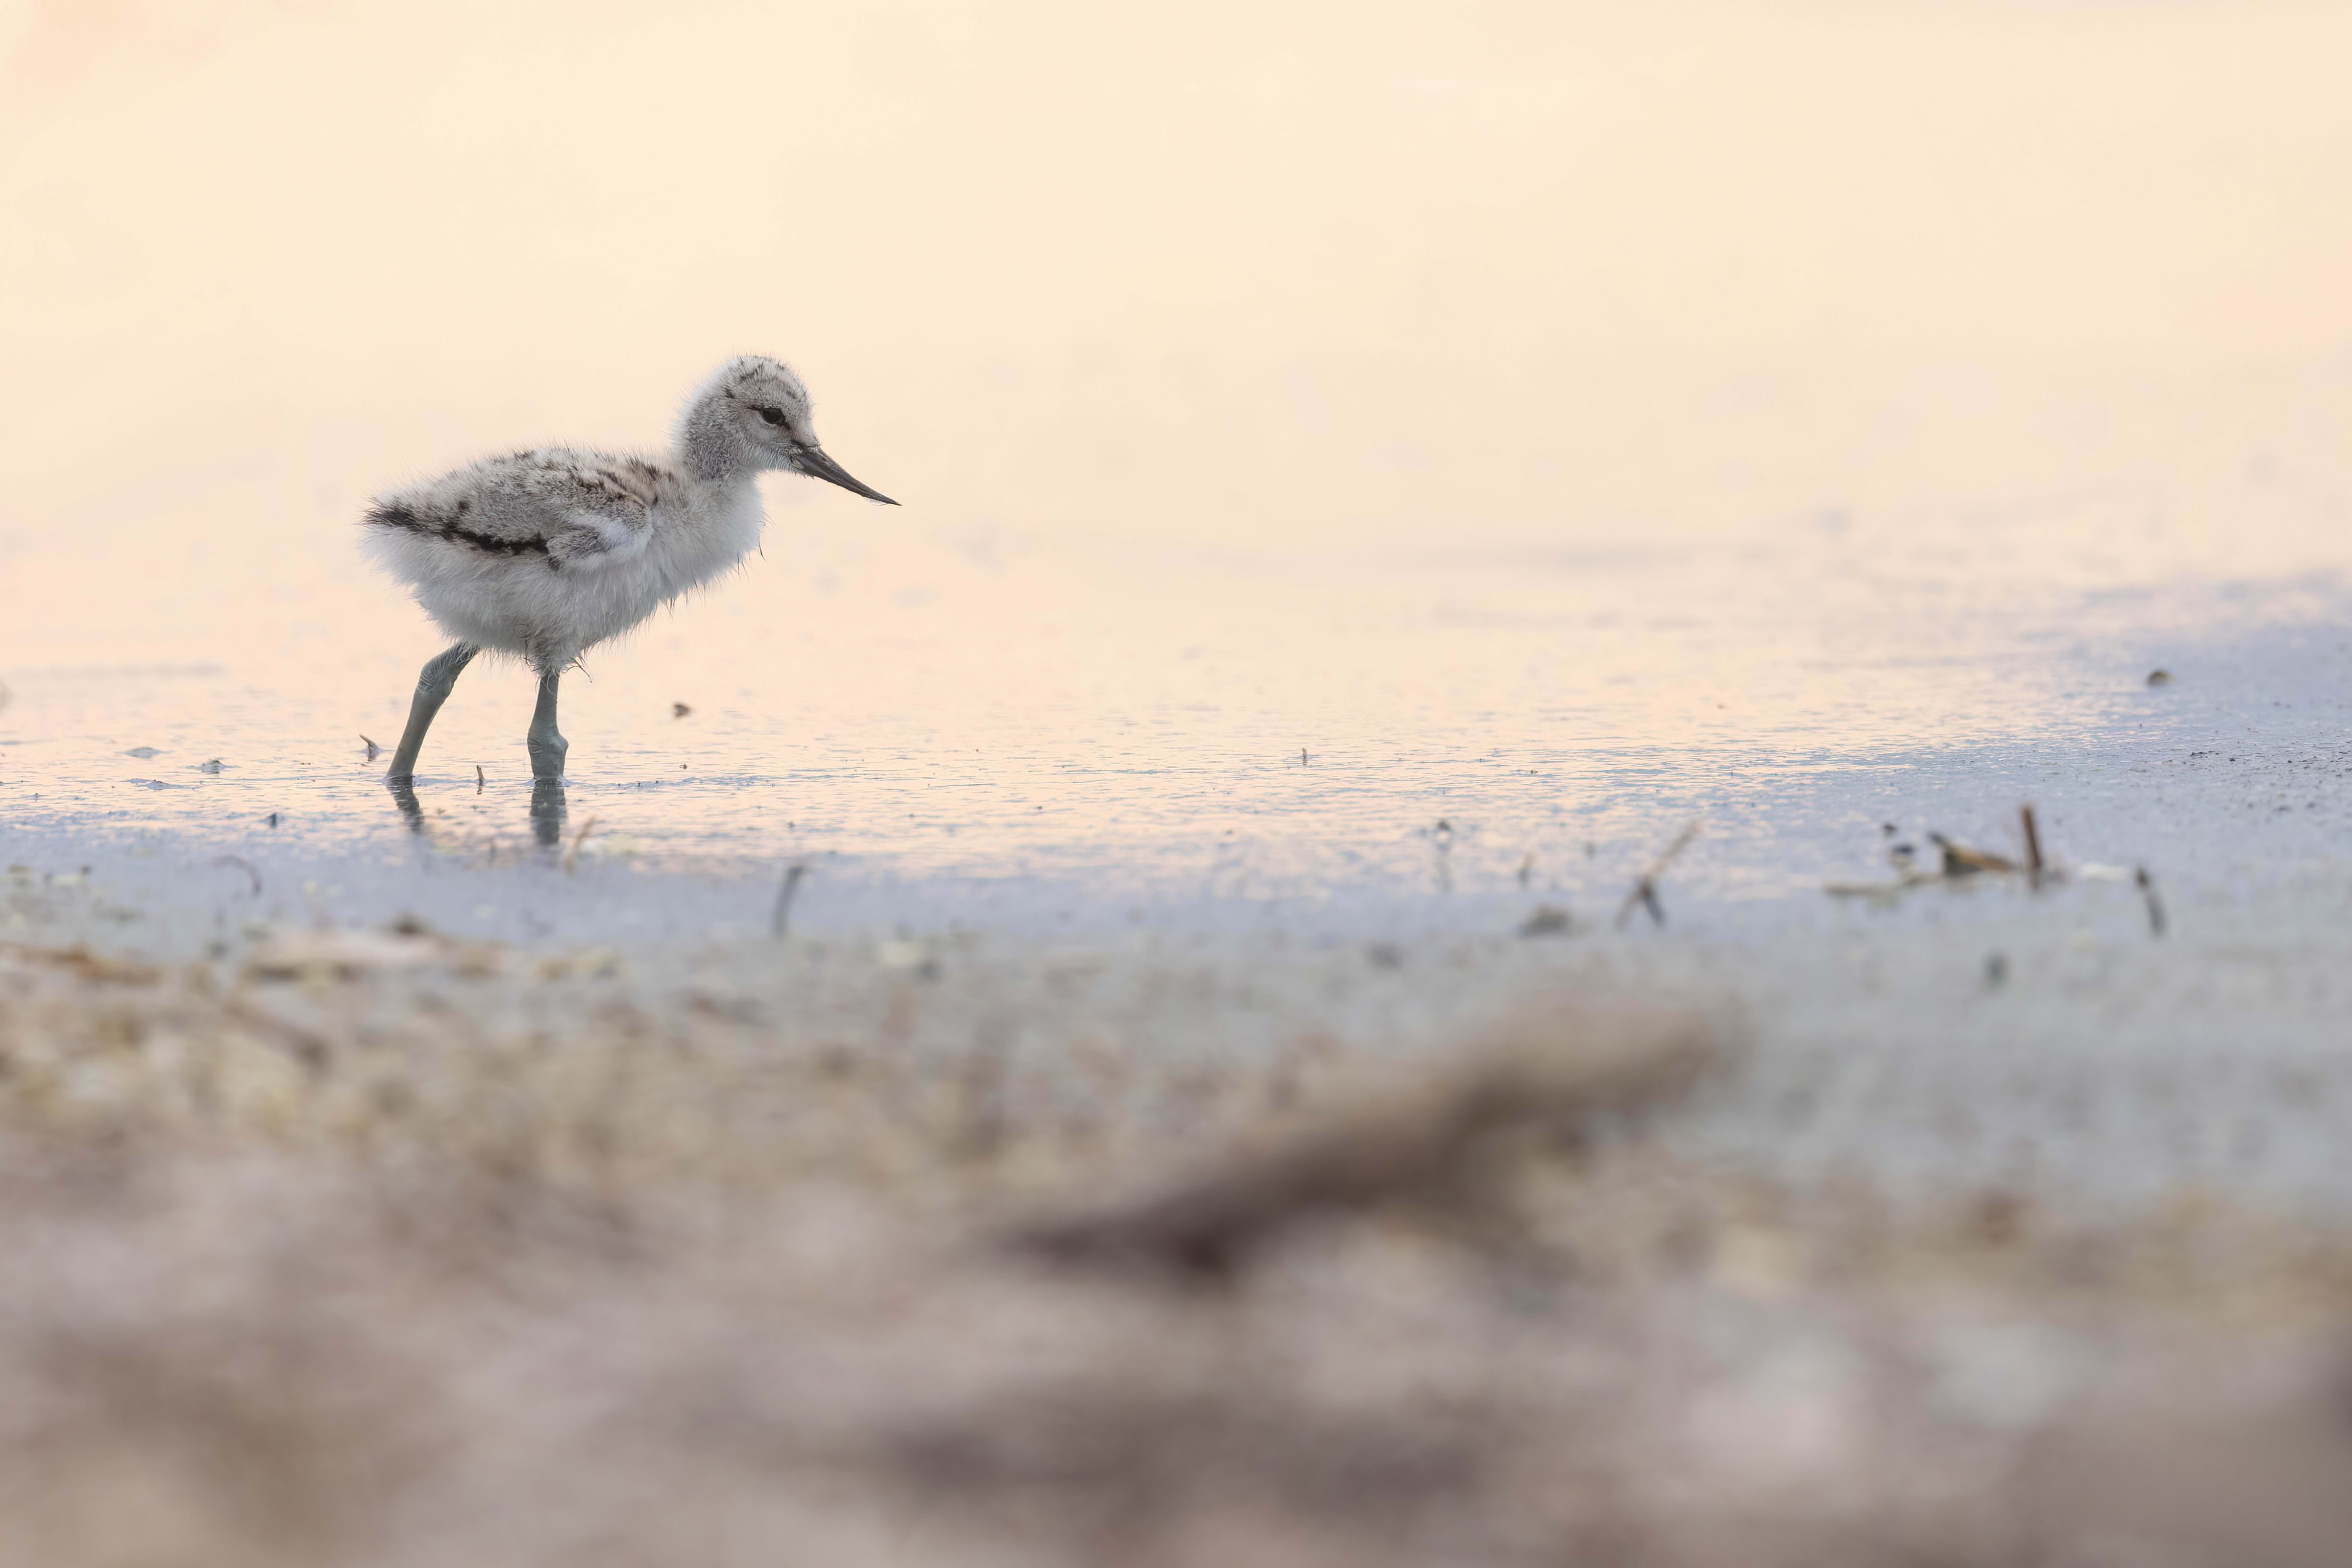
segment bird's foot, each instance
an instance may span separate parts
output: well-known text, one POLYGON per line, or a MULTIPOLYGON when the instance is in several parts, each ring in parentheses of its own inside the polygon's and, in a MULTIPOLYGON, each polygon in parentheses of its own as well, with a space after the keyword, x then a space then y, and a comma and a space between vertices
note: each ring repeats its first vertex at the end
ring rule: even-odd
POLYGON ((545 738, 535 737, 526 742, 534 782, 562 782, 565 760, 569 744, 560 736, 545 738))

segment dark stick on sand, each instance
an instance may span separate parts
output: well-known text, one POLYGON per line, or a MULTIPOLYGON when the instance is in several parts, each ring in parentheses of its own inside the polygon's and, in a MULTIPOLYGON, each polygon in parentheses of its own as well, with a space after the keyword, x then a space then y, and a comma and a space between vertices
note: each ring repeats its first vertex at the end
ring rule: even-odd
POLYGON ((787 934, 791 908, 798 886, 806 874, 808 868, 805 862, 794 862, 786 870, 772 917, 772 934, 780 938, 787 934))
POLYGON ((2152 936, 2161 937, 2166 934, 2168 925, 2165 909, 2151 875, 2145 866, 2136 867, 2134 881, 2143 895, 2152 936))
POLYGON ((1634 883, 1616 914, 1613 924, 1616 929, 1623 930, 1636 907, 1646 909, 1655 925, 1664 926, 1665 919, 1657 890, 1658 882, 1700 831, 1701 821, 1695 820, 1688 823, 1634 883))

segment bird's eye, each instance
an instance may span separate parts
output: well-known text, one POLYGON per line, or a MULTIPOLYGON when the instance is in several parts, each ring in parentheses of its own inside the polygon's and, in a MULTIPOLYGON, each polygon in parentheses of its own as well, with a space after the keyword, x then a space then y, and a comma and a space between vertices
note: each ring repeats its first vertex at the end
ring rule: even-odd
POLYGON ((758 411, 762 418, 772 425, 782 425, 785 420, 785 414, 782 409, 772 406, 763 406, 758 411))

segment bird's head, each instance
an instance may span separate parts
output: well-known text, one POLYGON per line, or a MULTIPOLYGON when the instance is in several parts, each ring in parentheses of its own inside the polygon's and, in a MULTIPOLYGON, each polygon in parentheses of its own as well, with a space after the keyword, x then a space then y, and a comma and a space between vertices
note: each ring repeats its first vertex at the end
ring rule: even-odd
POLYGON ((811 400, 803 383, 789 367, 767 356, 749 355, 736 358, 718 371, 688 407, 680 437, 684 445, 708 448, 714 459, 723 452, 736 460, 730 466, 793 471, 825 480, 877 502, 898 504, 855 478, 823 450, 813 426, 811 400))

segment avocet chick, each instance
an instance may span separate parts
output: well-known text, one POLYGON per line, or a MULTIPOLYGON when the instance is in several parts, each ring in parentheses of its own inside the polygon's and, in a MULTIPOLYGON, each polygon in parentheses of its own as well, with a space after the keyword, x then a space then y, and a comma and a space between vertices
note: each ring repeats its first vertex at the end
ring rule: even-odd
POLYGON ((466 665, 484 648, 520 655, 540 676, 537 705, 526 740, 535 780, 561 780, 567 746, 556 724, 558 678, 586 650, 635 626, 653 612, 732 567, 758 542, 764 520, 755 476, 783 469, 824 479, 880 503, 898 504, 853 477, 821 449, 811 421, 811 400, 800 378, 777 360, 753 355, 730 360, 695 392, 677 422, 672 455, 664 460, 546 447, 488 459, 374 500, 364 517, 366 545, 455 643, 425 665, 387 778, 397 784, 412 778, 426 731, 466 665))

